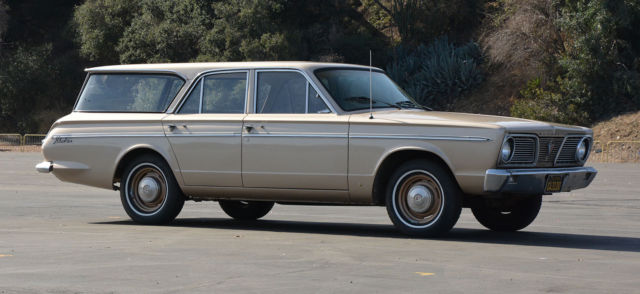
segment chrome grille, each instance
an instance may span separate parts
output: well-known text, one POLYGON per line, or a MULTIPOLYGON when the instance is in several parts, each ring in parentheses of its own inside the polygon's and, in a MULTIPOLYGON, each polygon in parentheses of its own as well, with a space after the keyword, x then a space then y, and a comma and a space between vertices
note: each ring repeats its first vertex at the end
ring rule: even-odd
MULTIPOLYGON (((575 155, 577 146, 585 136, 577 135, 569 135, 565 137, 538 137, 534 135, 524 134, 516 134, 508 136, 514 141, 514 148, 512 158, 506 163, 500 165, 518 167, 561 167, 578 166, 582 164, 576 160, 575 155)), ((591 143, 591 140, 586 141, 591 143)))
POLYGON ((575 137, 567 137, 564 142, 561 150, 557 157, 556 161, 556 165, 570 165, 576 163, 576 153, 577 147, 579 143, 583 137, 573 136, 575 137))
POLYGON ((553 167, 555 159, 562 144, 564 140, 564 137, 539 137, 539 143, 540 141, 539 148, 538 161, 536 165, 538 167, 553 167))
POLYGON ((513 136, 514 142, 514 147, 513 154, 508 164, 533 164, 535 160, 536 152, 536 138, 529 136, 513 136))

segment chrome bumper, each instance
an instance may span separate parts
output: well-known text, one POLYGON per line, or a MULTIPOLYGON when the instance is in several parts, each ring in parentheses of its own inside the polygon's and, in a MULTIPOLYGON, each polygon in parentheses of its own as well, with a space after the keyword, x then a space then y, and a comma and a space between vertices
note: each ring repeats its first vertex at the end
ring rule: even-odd
POLYGON ((36 170, 41 173, 50 173, 53 169, 53 163, 48 161, 44 161, 36 165, 36 170))
POLYGON ((484 192, 490 192, 524 194, 536 195, 549 194, 545 189, 546 180, 548 175, 563 175, 563 180, 562 187, 560 192, 565 192, 586 187, 592 182, 598 172, 593 167, 576 167, 574 168, 556 168, 512 169, 490 169, 486 171, 484 182, 484 192))

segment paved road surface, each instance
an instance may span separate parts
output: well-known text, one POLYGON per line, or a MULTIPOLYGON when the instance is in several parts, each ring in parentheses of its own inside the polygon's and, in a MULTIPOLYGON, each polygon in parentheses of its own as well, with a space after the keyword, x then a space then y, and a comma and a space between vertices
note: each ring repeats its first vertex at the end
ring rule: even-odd
POLYGON ((519 233, 496 233, 483 229, 466 208, 454 230, 445 238, 436 240, 407 238, 395 232, 383 207, 343 207, 277 206, 262 222, 235 222, 226 217, 215 202, 196 203, 188 202, 178 220, 172 226, 142 226, 131 223, 122 209, 116 192, 60 182, 51 175, 37 174, 32 167, 42 159, 38 153, 0 153, 0 293, 170 293, 181 292, 220 293, 566 293, 640 293, 640 164, 595 164, 600 173, 589 189, 546 197, 541 213, 533 225, 519 233))

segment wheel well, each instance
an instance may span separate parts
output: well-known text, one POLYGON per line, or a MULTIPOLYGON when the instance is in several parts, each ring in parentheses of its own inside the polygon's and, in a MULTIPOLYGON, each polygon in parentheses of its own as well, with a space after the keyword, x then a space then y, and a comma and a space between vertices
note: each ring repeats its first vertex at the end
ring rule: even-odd
POLYGON ((154 150, 149 148, 136 148, 138 149, 131 150, 124 156, 119 161, 115 171, 113 179, 113 183, 120 182, 122 175, 124 169, 127 163, 139 156, 146 154, 150 154, 155 155, 162 159, 166 161, 166 160, 161 154, 154 150))
POLYGON ((444 160, 437 155, 428 151, 414 150, 405 150, 396 152, 387 156, 377 170, 373 186, 373 203, 376 205, 385 205, 385 196, 387 185, 392 174, 398 167, 409 160, 420 159, 424 159, 436 162, 446 169, 452 176, 457 185, 455 178, 449 167, 444 160))

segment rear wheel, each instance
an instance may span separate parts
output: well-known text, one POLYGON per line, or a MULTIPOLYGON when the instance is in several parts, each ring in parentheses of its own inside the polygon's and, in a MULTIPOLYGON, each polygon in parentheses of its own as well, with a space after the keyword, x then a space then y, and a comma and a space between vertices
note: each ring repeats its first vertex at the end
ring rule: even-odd
POLYGON ((478 199, 471 207, 474 216, 482 225, 489 229, 496 231, 518 231, 528 226, 534 221, 538 214, 541 207, 542 199, 542 195, 536 195, 504 203, 493 201, 489 201, 486 199, 478 199))
POLYGON ((265 216, 274 206, 274 202, 264 201, 246 201, 224 200, 220 200, 219 203, 222 209, 226 214, 235 219, 240 220, 255 220, 265 216))
POLYGON ((437 236, 447 232, 454 226, 458 219, 461 211, 461 193, 455 181, 449 172, 439 164, 426 160, 413 160, 402 165, 395 171, 390 180, 387 190, 386 205, 389 216, 396 227, 405 234, 418 236, 431 237, 437 236))
POLYGON ((184 204, 184 197, 170 168, 166 162, 162 158, 152 155, 144 155, 136 158, 127 165, 124 169, 120 192, 122 205, 131 219, 139 223, 148 224, 162 224, 172 221, 180 212, 184 204))

